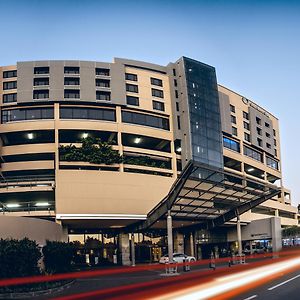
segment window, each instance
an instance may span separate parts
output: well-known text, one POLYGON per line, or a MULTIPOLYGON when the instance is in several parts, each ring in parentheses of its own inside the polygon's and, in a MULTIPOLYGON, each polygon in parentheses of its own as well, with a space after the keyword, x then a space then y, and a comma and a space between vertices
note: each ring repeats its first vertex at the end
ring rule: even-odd
POLYGON ((6 110, 2 110, 2 114, 1 121, 3 123, 18 121, 32 120, 41 119, 54 119, 54 111, 53 107, 49 107, 45 108, 41 108, 19 109, 6 110))
POLYGON ((262 147, 262 140, 259 138, 257 138, 257 142, 258 146, 262 147))
POLYGON ((3 99, 3 103, 7 103, 16 102, 17 100, 17 93, 12 93, 10 94, 3 94, 2 101, 3 99))
POLYGON ((274 155, 277 156, 277 151, 278 150, 274 149, 274 155))
POLYGON ((138 93, 138 85, 128 84, 126 84, 126 90, 127 92, 131 92, 138 93))
POLYGON ((255 129, 257 129, 257 133, 258 135, 262 135, 262 129, 258 127, 255 129))
POLYGON ((176 102, 176 111, 179 112, 180 110, 179 106, 179 102, 176 102))
POLYGON ((101 87, 108 88, 110 87, 110 80, 104 79, 96 79, 96 80, 95 82, 97 87, 101 87))
POLYGON ((96 100, 100 100, 109 101, 111 100, 111 93, 106 91, 96 91, 96 100))
POLYGON ((262 153, 255 150, 246 146, 244 146, 244 155, 254 159, 258 161, 263 162, 263 158, 262 153))
POLYGON ((230 104, 230 111, 234 113, 235 113, 235 106, 234 106, 230 104))
POLYGON ((231 123, 236 124, 236 117, 232 115, 231 116, 231 123))
POLYGON ((273 129, 273 135, 276 136, 276 131, 277 130, 273 129))
POLYGON ((270 124, 266 122, 265 123, 265 127, 269 128, 270 126, 270 124))
POLYGON ((275 138, 274 141, 274 146, 277 146, 277 142, 275 138))
POLYGON ((174 86, 177 87, 178 85, 177 81, 178 80, 174 79, 174 86))
POLYGON ((151 76, 151 84, 154 85, 161 86, 162 88, 163 84, 163 83, 161 79, 153 78, 151 76))
POLYGON ((126 101, 128 105, 140 106, 139 105, 139 99, 138 97, 130 96, 126 96, 126 101))
POLYGON ((61 107, 60 110, 60 118, 63 119, 86 119, 99 120, 116 121, 116 117, 115 110, 109 109, 90 108, 72 107, 61 107))
POLYGON ((49 74, 49 67, 35 67, 34 70, 34 74, 49 74))
POLYGON ((181 123, 180 116, 177 116, 177 125, 179 131, 181 128, 181 123))
POLYGON ((33 99, 45 99, 49 98, 49 90, 34 90, 33 93, 33 99))
POLYGON ((175 97, 178 98, 179 98, 178 91, 179 90, 175 90, 175 97))
POLYGON ((173 76, 176 76, 176 69, 173 69, 173 76))
POLYGON ((137 75, 136 74, 126 73, 125 74, 125 79, 131 81, 137 81, 138 79, 137 75))
POLYGON ((243 111, 243 118, 247 120, 249 120, 249 114, 247 112, 243 111))
POLYGON ((271 149, 271 144, 267 143, 266 142, 266 147, 269 149, 271 149))
POLYGON ((274 169, 279 170, 279 162, 276 160, 270 157, 266 156, 266 162, 267 166, 268 166, 274 169))
POLYGON ((244 127, 244 129, 249 130, 250 130, 250 124, 248 122, 244 121, 243 123, 244 127))
POLYGON ((79 67, 75 67, 67 66, 65 67, 64 68, 64 73, 67 74, 78 74, 80 73, 80 69, 79 67))
POLYGON ((250 134, 246 133, 244 133, 244 140, 248 142, 250 142, 250 134))
POLYGON ((161 129, 168 130, 170 129, 169 124, 169 120, 166 118, 159 117, 145 114, 132 112, 128 111, 122 111, 122 121, 126 123, 130 123, 135 124, 152 127, 161 129))
POLYGON ((64 80, 64 85, 80 85, 80 78, 76 77, 78 78, 74 77, 65 77, 64 80))
POLYGON ((49 85, 49 78, 34 78, 34 82, 33 85, 36 86, 45 86, 49 85))
POLYGON ((236 127, 232 127, 232 135, 237 136, 238 135, 237 128, 236 127))
POLYGON ((14 89, 18 88, 17 87, 17 81, 10 81, 8 82, 3 82, 3 90, 14 89))
POLYGON ((225 148, 232 150, 236 152, 240 152, 240 146, 239 142, 238 142, 226 137, 223 137, 223 144, 225 148))
POLYGON ((164 111, 165 109, 164 103, 162 102, 157 101, 153 101, 153 109, 161 111, 164 111))
POLYGON ((164 98, 164 95, 162 90, 152 89, 152 96, 160 98, 164 98))
POLYGON ((17 77, 17 70, 13 70, 9 71, 3 71, 3 78, 10 78, 17 77))
POLYGON ((266 137, 270 138, 270 133, 266 132, 266 137))
POLYGON ((95 74, 99 76, 110 76, 110 69, 104 68, 96 68, 95 70, 95 74))
POLYGON ((80 97, 80 90, 66 89, 64 91, 64 98, 73 99, 79 99, 80 97))
POLYGON ((256 123, 259 125, 261 125, 261 119, 258 117, 256 117, 256 123))

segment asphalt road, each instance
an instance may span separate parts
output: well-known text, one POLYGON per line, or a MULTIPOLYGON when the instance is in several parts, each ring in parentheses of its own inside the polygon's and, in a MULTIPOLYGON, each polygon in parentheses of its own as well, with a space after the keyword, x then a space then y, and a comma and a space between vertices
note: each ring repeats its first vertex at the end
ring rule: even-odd
POLYGON ((291 300, 300 300, 300 270, 287 274, 254 289, 250 290, 247 292, 232 299, 233 300, 250 300, 254 299, 269 300, 280 300, 284 299, 291 300))

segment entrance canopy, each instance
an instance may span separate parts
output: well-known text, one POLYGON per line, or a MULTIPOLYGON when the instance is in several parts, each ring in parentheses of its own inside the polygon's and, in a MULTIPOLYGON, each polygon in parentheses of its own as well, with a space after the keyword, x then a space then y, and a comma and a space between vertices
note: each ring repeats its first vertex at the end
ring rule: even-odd
POLYGON ((245 212, 267 200, 278 195, 281 191, 277 186, 263 183, 240 176, 234 173, 218 169, 192 161, 190 161, 184 169, 180 176, 175 182, 167 196, 154 208, 147 214, 147 219, 127 228, 129 230, 140 231, 162 227, 162 221, 166 219, 166 215, 170 212, 175 226, 191 227, 207 229, 223 225, 239 215, 245 212))

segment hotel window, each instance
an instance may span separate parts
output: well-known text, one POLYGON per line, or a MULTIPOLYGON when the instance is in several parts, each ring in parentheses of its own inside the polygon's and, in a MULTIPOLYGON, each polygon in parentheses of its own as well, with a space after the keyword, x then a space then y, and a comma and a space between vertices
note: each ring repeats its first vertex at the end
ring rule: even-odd
POLYGON ((273 129, 273 135, 276 136, 276 131, 277 130, 273 129))
POLYGON ((3 99, 3 103, 7 103, 16 102, 17 100, 17 93, 12 93, 10 94, 3 94, 2 101, 3 99))
POLYGON ((248 142, 250 142, 250 134, 246 133, 244 133, 244 140, 248 142))
POLYGON ((34 74, 49 74, 49 67, 34 67, 34 74))
POLYGON ((64 68, 64 73, 67 74, 78 74, 80 73, 80 69, 79 67, 75 67, 67 66, 65 67, 64 68))
POLYGON ((181 123, 180 116, 177 116, 177 125, 179 131, 181 128, 181 123))
POLYGON ((110 76, 110 69, 104 68, 96 68, 95 71, 95 75, 104 76, 110 76))
POLYGON ((153 99, 153 109, 161 111, 164 111, 165 109, 164 103, 163 102, 155 101, 153 99))
POLYGON ((115 110, 109 109, 89 108, 73 107, 61 107, 60 110, 60 119, 82 119, 101 120, 112 121, 116 121, 116 117, 115 110))
POLYGON ((266 142, 266 147, 269 149, 271 149, 271 144, 267 143, 266 142))
POLYGON ((263 162, 263 157, 262 153, 261 153, 246 146, 244 146, 244 155, 254 159, 258 161, 263 162))
POLYGON ((274 149, 274 155, 277 156, 277 151, 278 150, 274 149))
POLYGON ((64 98, 71 99, 79 99, 80 97, 80 90, 65 89, 64 92, 64 98))
POLYGON ((274 146, 277 146, 277 142, 275 138, 274 141, 274 146))
POLYGON ((162 88, 163 84, 163 83, 161 79, 153 78, 151 76, 151 84, 154 85, 161 86, 162 88))
POLYGON ((230 104, 230 111, 233 113, 235 113, 235 106, 234 106, 230 104))
POLYGON ((130 96, 126 96, 126 101, 128 105, 139 106, 139 99, 138 97, 130 96))
POLYGON ((174 86, 177 87, 178 85, 177 81, 178 80, 174 79, 174 86))
POLYGON ((45 86, 49 85, 49 78, 34 78, 34 82, 33 85, 36 86, 45 86))
POLYGON ((48 99, 49 97, 49 90, 34 90, 33 93, 33 99, 48 99))
POLYGON ((236 117, 232 115, 231 116, 231 123, 236 124, 236 117))
POLYGON ((270 138, 270 133, 266 132, 266 137, 270 138))
POLYGON ((3 82, 3 90, 14 89, 18 88, 17 87, 17 81, 10 81, 8 82, 3 82))
POLYGON ((240 152, 240 146, 239 142, 233 140, 226 137, 223 137, 223 144, 225 148, 232 150, 236 152, 240 152))
POLYGON ((65 77, 64 80, 64 85, 80 85, 80 78, 76 77, 65 77))
POLYGON ((236 127, 232 127, 232 135, 237 136, 238 134, 238 132, 236 127))
POLYGON ((244 127, 244 129, 249 130, 250 130, 250 124, 248 122, 244 121, 243 123, 244 127))
POLYGON ((179 102, 176 102, 176 111, 179 112, 180 110, 179 106, 179 102))
POLYGON ((266 162, 267 166, 268 166, 274 169, 279 170, 279 162, 276 160, 272 159, 272 158, 267 156, 266 158, 266 162))
POLYGON ((106 91, 96 91, 96 100, 100 100, 109 101, 111 100, 111 93, 106 91))
POLYGON ((175 90, 175 97, 178 98, 179 98, 178 91, 179 90, 175 90))
POLYGON ((259 147, 262 147, 262 139, 258 138, 257 139, 257 143, 259 147))
POLYGON ((247 112, 243 111, 243 118, 247 120, 249 120, 249 114, 247 112))
POLYGON ((258 127, 255 129, 257 129, 257 133, 258 135, 262 135, 262 129, 258 127))
POLYGON ((129 73, 125 73, 125 79, 131 81, 138 81, 138 78, 136 74, 129 73))
POLYGON ((128 111, 122 111, 122 122, 127 123, 135 124, 152 127, 161 129, 166 130, 170 130, 169 124, 169 120, 166 118, 159 117, 145 114, 132 112, 128 111))
POLYGON ((256 117, 256 123, 259 125, 261 125, 261 119, 258 117, 256 117))
POLYGON ((96 80, 95 82, 97 87, 101 87, 108 88, 110 87, 110 80, 102 79, 96 79, 96 80))
POLYGON ((265 127, 269 128, 270 126, 270 124, 266 122, 265 123, 265 127))
POLYGON ((128 84, 126 84, 126 91, 129 92, 138 93, 138 85, 128 84))
POLYGON ((13 70, 9 71, 3 71, 3 78, 10 78, 17 77, 17 70, 13 70))
POLYGON ((176 69, 173 69, 173 76, 176 76, 176 69))
POLYGON ((162 90, 154 89, 152 87, 152 96, 160 98, 164 98, 164 94, 162 90))

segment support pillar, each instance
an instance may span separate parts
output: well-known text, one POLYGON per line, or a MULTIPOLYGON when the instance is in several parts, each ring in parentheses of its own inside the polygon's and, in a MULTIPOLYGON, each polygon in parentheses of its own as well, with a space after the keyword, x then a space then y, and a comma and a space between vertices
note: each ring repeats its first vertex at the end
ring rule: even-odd
POLYGON ((194 237, 192 232, 191 231, 189 239, 190 245, 190 254, 191 256, 195 256, 194 245, 194 237))
POLYGON ((238 255, 242 255, 242 245, 241 230, 240 217, 238 213, 237 216, 237 233, 238 249, 238 255))
POLYGON ((272 217, 271 219, 270 217, 271 226, 272 244, 272 248, 273 252, 277 252, 281 250, 282 248, 282 240, 281 225, 281 221, 280 217, 272 217))
POLYGON ((174 235, 174 252, 180 253, 184 253, 184 235, 181 233, 176 232, 174 235))
POLYGON ((119 245, 119 249, 121 264, 124 265, 129 266, 131 265, 130 256, 130 247, 129 234, 119 234, 119 239, 118 237, 119 245))
POLYGON ((134 233, 132 233, 131 236, 131 265, 134 266, 135 266, 135 246, 134 237, 134 233))
POLYGON ((167 223, 167 230, 168 248, 168 252, 169 262, 172 262, 173 260, 173 236, 172 229, 173 231, 172 224, 172 218, 170 210, 168 210, 167 223))

